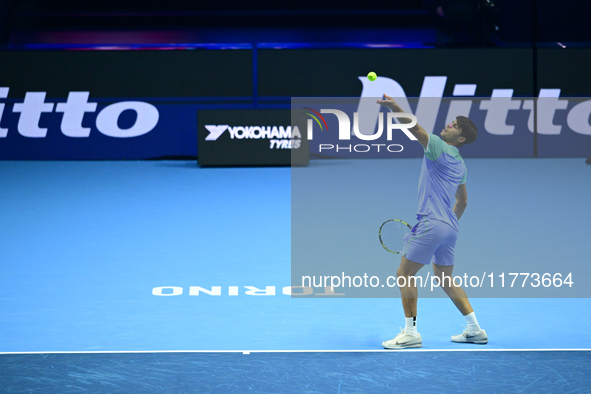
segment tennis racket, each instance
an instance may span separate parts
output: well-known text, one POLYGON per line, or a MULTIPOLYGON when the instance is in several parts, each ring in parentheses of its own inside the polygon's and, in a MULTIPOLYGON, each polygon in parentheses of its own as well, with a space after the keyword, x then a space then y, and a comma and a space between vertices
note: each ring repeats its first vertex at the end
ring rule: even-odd
POLYGON ((386 251, 396 254, 400 254, 403 250, 404 246, 404 237, 411 232, 412 227, 407 223, 401 220, 395 219, 390 219, 382 224, 379 230, 379 237, 381 244, 386 251))

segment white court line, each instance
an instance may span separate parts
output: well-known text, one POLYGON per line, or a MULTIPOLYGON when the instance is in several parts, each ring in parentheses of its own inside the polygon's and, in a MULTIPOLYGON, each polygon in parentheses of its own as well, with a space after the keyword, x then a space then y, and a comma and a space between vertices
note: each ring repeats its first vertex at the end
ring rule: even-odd
POLYGON ((381 353, 412 352, 535 352, 539 351, 543 352, 560 351, 591 351, 591 349, 572 349, 504 349, 468 348, 466 349, 402 349, 398 350, 388 349, 362 350, 175 350, 133 351, 46 351, 24 352, 0 352, 0 355, 35 354, 138 354, 161 353, 240 353, 244 354, 261 353, 381 353))

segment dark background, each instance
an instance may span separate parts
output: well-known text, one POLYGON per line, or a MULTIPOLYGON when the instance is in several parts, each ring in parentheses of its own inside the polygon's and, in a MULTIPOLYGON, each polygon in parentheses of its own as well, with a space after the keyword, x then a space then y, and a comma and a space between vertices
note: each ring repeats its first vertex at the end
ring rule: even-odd
POLYGON ((515 90, 514 95, 528 96, 533 94, 532 63, 532 50, 527 48, 444 48, 432 50, 399 48, 400 49, 353 49, 343 50, 335 49, 313 50, 259 50, 259 82, 258 93, 262 96, 293 96, 297 97, 320 96, 343 96, 354 97, 359 95, 361 83, 350 76, 364 76, 370 69, 378 75, 394 79, 402 85, 407 95, 418 96, 422 88, 424 76, 449 76, 444 95, 451 96, 455 84, 478 83, 476 96, 490 96, 493 89, 511 88, 515 90))
MULTIPOLYGON (((591 14, 591 3, 581 1, 557 3, 544 0, 490 0, 498 11, 466 22, 453 21, 451 10, 462 2, 484 4, 482 0, 404 0, 385 2, 329 1, 268 2, 263 0, 236 2, 142 1, 132 0, 80 1, 0 0, 0 86, 11 88, 7 99, 0 100, 5 106, 0 126, 8 129, 7 138, 0 139, 0 158, 21 159, 124 159, 196 157, 198 144, 196 133, 198 110, 289 110, 291 96, 359 96, 362 87, 358 78, 371 71, 399 82, 408 96, 418 96, 425 76, 447 75, 448 79, 444 95, 449 97, 455 84, 477 84, 476 96, 488 97, 493 89, 514 89, 514 97, 536 97, 541 88, 561 89, 561 96, 591 96, 591 79, 587 77, 591 56, 591 32, 587 22, 591 14), (12 104, 22 101, 26 92, 47 92, 46 102, 62 103, 70 91, 90 91, 90 101, 99 102, 99 110, 110 103, 128 100, 147 101, 157 107, 162 117, 157 129, 141 138, 112 140, 94 129, 96 114, 85 114, 83 126, 93 128, 89 139, 73 139, 60 133, 61 113, 42 113, 39 126, 49 128, 46 139, 32 139, 21 136, 16 130, 19 114, 12 112, 12 104), (449 28, 471 33, 470 40, 441 41, 449 28), (437 5, 443 8, 446 18, 436 15, 437 5)), ((532 156, 567 157, 591 150, 587 136, 534 136, 532 156)))
POLYGON ((94 97, 124 98, 129 97, 185 97, 252 96, 253 92, 252 53, 248 50, 217 50, 169 51, 164 54, 158 51, 30 51, 9 50, 0 52, 0 85, 10 87, 10 97, 21 97, 28 91, 48 91, 52 97, 67 97, 69 91, 91 91, 94 97))
MULTIPOLYGON (((251 28, 324 28, 329 27, 336 28, 377 29, 386 28, 409 29, 431 29, 437 20, 434 5, 441 4, 446 5, 449 1, 402 0, 385 2, 325 1, 302 0, 295 2, 272 2, 259 0, 236 2, 215 2, 170 0, 166 1, 148 0, 85 0, 48 1, 44 0, 0 0, 0 26, 6 43, 12 30, 14 40, 18 33, 63 30, 153 30, 251 28)), ((588 27, 588 20, 591 13, 591 3, 582 1, 519 0, 496 0, 495 4, 500 11, 498 16, 499 36, 501 42, 556 41, 591 41, 591 31, 588 27)))

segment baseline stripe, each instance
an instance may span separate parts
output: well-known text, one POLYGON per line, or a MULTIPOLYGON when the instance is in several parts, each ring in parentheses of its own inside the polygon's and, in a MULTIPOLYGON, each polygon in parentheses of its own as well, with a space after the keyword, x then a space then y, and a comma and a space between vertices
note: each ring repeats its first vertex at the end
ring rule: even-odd
POLYGON ((374 353, 381 352, 385 353, 408 352, 503 352, 534 352, 579 351, 591 351, 591 348, 584 348, 576 349, 572 348, 544 349, 479 349, 475 348, 459 349, 414 349, 399 349, 395 350, 389 349, 361 350, 357 350, 353 349, 349 350, 176 350, 132 351, 46 351, 24 352, 0 352, 0 355, 37 354, 131 354, 154 353, 241 353, 245 354, 258 353, 374 353))

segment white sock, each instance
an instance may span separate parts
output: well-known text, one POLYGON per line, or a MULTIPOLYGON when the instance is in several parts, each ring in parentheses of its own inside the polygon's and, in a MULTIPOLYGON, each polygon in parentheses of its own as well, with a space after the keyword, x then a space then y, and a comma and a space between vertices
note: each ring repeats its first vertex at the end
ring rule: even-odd
POLYGON ((416 321, 416 317, 408 317, 410 318, 405 318, 405 326, 404 330, 407 334, 415 336, 418 334, 417 330, 416 321))
POLYGON ((478 323, 474 312, 464 316, 466 320, 467 324, 467 328, 471 331, 475 333, 478 333, 481 329, 478 323))

